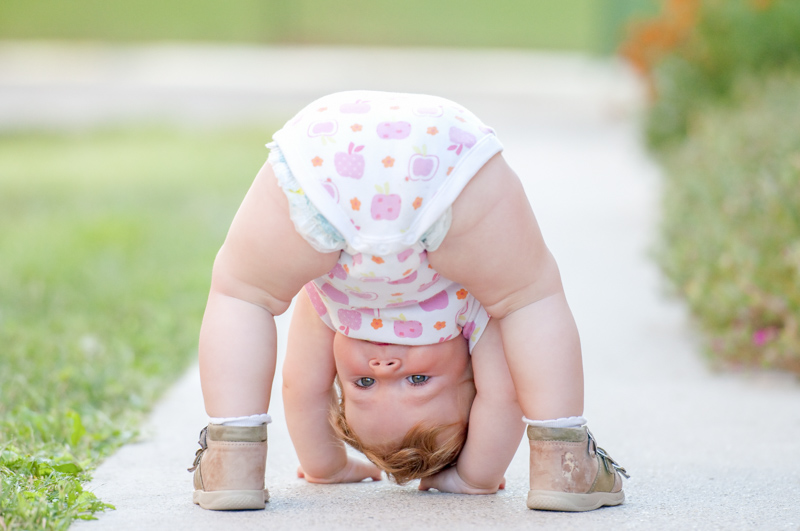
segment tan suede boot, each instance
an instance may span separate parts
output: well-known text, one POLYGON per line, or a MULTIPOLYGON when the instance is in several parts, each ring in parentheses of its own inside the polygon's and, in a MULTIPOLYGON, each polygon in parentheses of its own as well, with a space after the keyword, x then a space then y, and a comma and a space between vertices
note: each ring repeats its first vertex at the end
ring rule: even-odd
POLYGON ((528 426, 527 433, 530 443, 530 490, 527 499, 527 505, 529 509, 561 511, 589 511, 604 506, 620 505, 625 499, 620 474, 628 478, 628 473, 597 445, 594 438, 585 426, 578 428, 547 428, 528 426))
POLYGON ((200 432, 200 447, 196 454, 194 464, 187 470, 194 473, 194 483, 193 502, 205 509, 226 510, 263 509, 270 496, 265 486, 265 471, 267 451, 267 424, 253 427, 226 426, 210 424, 200 432))

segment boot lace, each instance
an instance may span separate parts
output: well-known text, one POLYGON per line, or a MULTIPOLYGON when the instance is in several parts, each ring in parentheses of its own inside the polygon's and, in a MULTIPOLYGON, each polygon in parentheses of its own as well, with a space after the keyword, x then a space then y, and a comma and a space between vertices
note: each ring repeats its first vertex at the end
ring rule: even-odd
POLYGON ((587 430, 589 441, 589 449, 591 453, 599 455, 607 472, 612 473, 613 471, 618 472, 628 480, 630 477, 625 468, 619 464, 602 448, 597 445, 596 440, 591 431, 587 430))
POLYGON ((190 472, 194 472, 199 465, 203 454, 208 448, 207 443, 207 426, 200 431, 198 445, 199 443, 200 447, 196 452, 193 464, 193 466, 187 469, 190 472))

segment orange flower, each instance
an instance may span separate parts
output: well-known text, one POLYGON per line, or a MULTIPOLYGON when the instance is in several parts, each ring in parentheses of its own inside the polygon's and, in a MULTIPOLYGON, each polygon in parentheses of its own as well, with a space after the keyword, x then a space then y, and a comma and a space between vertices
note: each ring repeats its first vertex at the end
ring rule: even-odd
POLYGON ((460 121, 463 122, 465 122, 465 119, 459 116, 456 116, 455 118, 460 121))
POLYGON ((397 106, 391 106, 390 109, 393 110, 397 110, 401 107, 397 106))
POLYGON ((377 264, 381 264, 385 261, 381 258, 377 256, 372 256, 371 260, 377 264))
POLYGON ((345 264, 344 263, 343 268, 349 275, 349 267, 345 264))
POLYGON ((360 203, 359 199, 354 197, 350 200, 351 208, 357 212, 360 208, 361 203, 360 203))
POLYGON ((398 292, 400 293, 394 293, 390 295, 394 297, 399 297, 403 295, 403 292, 398 292))
POLYGON ((444 328, 446 326, 446 322, 442 321, 440 321, 435 323, 434 327, 436 330, 440 330, 444 328))
POLYGON ((362 125, 358 124, 353 124, 351 127, 352 131, 354 132, 358 132, 362 130, 362 125))
POLYGON ((434 135, 435 135, 439 132, 437 128, 434 126, 432 127, 428 127, 427 130, 427 134, 434 135))
POLYGON ((447 174, 449 176, 454 168, 454 167, 450 166, 452 167, 448 167, 447 174))
POLYGON ((323 159, 318 156, 316 156, 312 161, 313 166, 316 167, 321 166, 323 163, 323 159))
POLYGON ((382 327, 384 325, 383 324, 381 319, 373 319, 371 323, 371 326, 376 330, 382 327))
POLYGON ((416 197, 416 198, 412 204, 412 205, 415 210, 419 208, 421 206, 422 202, 423 201, 421 197, 416 197))
POLYGON ((387 168, 392 167, 395 161, 392 157, 388 156, 381 161, 383 164, 385 168, 387 168))
POLYGON ((318 112, 323 112, 327 110, 327 107, 322 107, 318 109, 318 112))
POLYGON ((459 300, 466 298, 467 294, 468 296, 468 291, 462 288, 456 293, 457 297, 459 300))
POLYGON ((402 273, 403 278, 404 277, 410 274, 413 270, 414 269, 409 269, 402 273))

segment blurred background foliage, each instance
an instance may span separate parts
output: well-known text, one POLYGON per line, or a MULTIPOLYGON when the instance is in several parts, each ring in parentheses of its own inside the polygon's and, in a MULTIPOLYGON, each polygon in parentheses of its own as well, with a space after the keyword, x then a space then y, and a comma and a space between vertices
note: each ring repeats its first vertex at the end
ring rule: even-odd
POLYGON ((396 0, 230 0, 191 0, 122 2, 102 0, 3 0, 0 4, 0 39, 23 39, 97 40, 115 42, 187 41, 269 44, 305 44, 395 46, 508 47, 611 53, 616 47, 631 16, 652 14, 657 11, 658 0, 560 0, 556 2, 521 0, 460 0, 456 1, 396 0))
POLYGON ((665 168, 663 221, 658 258, 666 274, 689 304, 708 340, 708 351, 714 361, 730 367, 739 365, 788 369, 800 374, 800 181, 800 35, 800 2, 789 0, 667 0, 659 16, 634 25, 621 50, 648 79, 654 101, 646 120, 647 137, 665 168))

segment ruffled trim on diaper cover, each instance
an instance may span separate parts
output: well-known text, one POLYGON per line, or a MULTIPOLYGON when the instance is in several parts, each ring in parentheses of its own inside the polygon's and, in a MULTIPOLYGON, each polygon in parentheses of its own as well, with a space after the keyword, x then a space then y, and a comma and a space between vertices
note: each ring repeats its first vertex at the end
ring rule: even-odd
POLYGON ((313 248, 322 253, 328 253, 345 249, 347 245, 344 238, 327 220, 309 200, 291 171, 277 143, 272 142, 265 145, 270 151, 268 158, 280 186, 288 199, 290 210, 290 217, 297 231, 313 248))
MULTIPOLYGON (((331 225, 328 221, 310 201, 294 175, 291 171, 277 142, 273 141, 265 145, 270 151, 268 160, 278 181, 279 185, 288 199, 291 219, 297 232, 316 250, 322 253, 327 253, 344 250, 350 254, 357 254, 356 249, 351 249, 344 238, 336 228, 331 225)), ((420 239, 423 248, 428 251, 435 251, 442 243, 452 223, 452 207, 449 207, 423 235, 420 239)))

